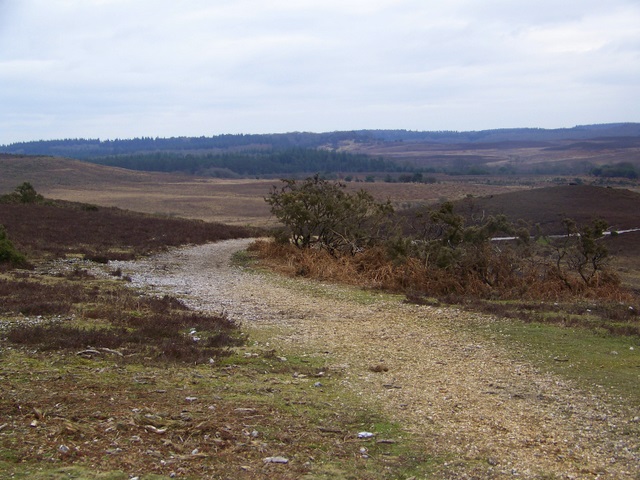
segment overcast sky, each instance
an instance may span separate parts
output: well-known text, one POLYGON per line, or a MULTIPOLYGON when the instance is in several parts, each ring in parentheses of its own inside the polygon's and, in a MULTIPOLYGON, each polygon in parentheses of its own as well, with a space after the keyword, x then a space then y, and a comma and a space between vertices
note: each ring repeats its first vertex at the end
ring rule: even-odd
POLYGON ((226 133, 262 133, 366 129, 465 130, 516 127, 568 128, 580 124, 640 121, 640 0, 114 0, 0 0, 0 144, 29 140, 86 137, 106 139, 146 136, 208 136, 226 133))

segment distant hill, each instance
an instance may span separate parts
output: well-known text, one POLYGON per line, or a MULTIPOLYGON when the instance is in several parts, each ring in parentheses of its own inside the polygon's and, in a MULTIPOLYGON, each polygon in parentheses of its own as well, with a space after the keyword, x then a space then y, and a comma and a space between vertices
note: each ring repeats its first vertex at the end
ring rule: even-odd
POLYGON ((640 215, 638 211, 640 204, 640 194, 626 189, 581 185, 565 185, 512 192, 486 197, 467 198, 457 203, 457 210, 463 214, 477 218, 490 215, 503 214, 513 220, 523 219, 534 225, 539 224, 545 234, 563 234, 562 220, 568 217, 574 219, 580 226, 599 218, 606 220, 616 230, 640 228, 640 215))
POLYGON ((115 184, 127 184, 148 183, 161 180, 168 181, 176 177, 145 172, 140 172, 98 165, 71 159, 33 156, 20 156, 0 154, 0 194, 10 193, 20 184, 26 181, 30 182, 38 191, 46 192, 52 189, 63 187, 80 188, 98 188, 111 186, 115 184))
POLYGON ((513 128, 463 132, 449 131, 369 130, 342 131, 318 133, 304 132, 295 132, 279 134, 229 134, 206 137, 139 138, 106 140, 94 139, 76 139, 42 140, 1 145, 0 152, 18 154, 60 156, 79 159, 148 152, 217 153, 251 149, 251 150, 331 147, 336 148, 343 142, 367 143, 384 142, 427 142, 441 144, 457 144, 470 143, 474 144, 512 142, 528 145, 561 140, 589 140, 606 137, 640 137, 640 123, 617 123, 613 124, 587 125, 556 129, 526 128, 513 128))
POLYGON ((592 175, 633 179, 640 177, 640 123, 611 124, 578 126, 562 129, 546 129, 524 128, 487 130, 474 132, 425 132, 401 130, 366 130, 318 133, 300 132, 254 135, 221 135, 208 137, 141 138, 108 140, 90 139, 68 139, 26 142, 0 146, 0 153, 33 156, 38 155, 70 158, 134 170, 177 173, 222 178, 253 177, 268 178, 288 175, 356 173, 373 173, 396 180, 407 173, 462 175, 592 175))

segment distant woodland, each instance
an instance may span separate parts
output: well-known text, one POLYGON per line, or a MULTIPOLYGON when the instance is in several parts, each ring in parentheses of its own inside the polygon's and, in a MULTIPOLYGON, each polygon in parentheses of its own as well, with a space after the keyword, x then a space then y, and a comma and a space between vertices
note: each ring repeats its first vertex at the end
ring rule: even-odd
POLYGON ((536 173, 515 162, 493 168, 484 154, 456 154, 455 151, 518 148, 536 148, 557 152, 566 149, 586 149, 591 151, 630 148, 640 151, 640 123, 622 123, 617 124, 589 125, 563 129, 516 128, 466 132, 444 131, 366 130, 318 133, 298 132, 279 134, 229 134, 206 137, 139 138, 106 140, 84 139, 41 140, 0 146, 0 153, 67 157, 105 165, 145 171, 175 172, 216 177, 276 176, 284 174, 323 173, 379 173, 388 180, 423 181, 425 174, 440 173, 452 175, 479 175, 527 173, 586 174, 603 177, 617 176, 633 179, 639 176, 638 162, 607 165, 590 165, 586 162, 565 172, 566 166, 538 164, 536 173), (383 146, 406 145, 440 146, 444 154, 437 155, 424 152, 420 161, 409 161, 416 159, 384 157, 373 150, 365 153, 350 153, 348 146, 383 146))
POLYGON ((227 178, 239 176, 263 176, 315 172, 325 173, 340 172, 362 173, 367 172, 393 172, 414 171, 408 166, 402 166, 395 162, 362 154, 352 154, 321 149, 296 147, 277 150, 240 152, 197 155, 168 152, 146 153, 94 158, 89 161, 108 166, 115 166, 134 170, 168 172, 178 172, 204 176, 227 178))

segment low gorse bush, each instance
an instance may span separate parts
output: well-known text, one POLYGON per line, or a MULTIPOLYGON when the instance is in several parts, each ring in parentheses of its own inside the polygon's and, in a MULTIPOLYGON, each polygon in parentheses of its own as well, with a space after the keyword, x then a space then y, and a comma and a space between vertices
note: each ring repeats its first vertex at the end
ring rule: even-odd
MULTIPOLYGON (((253 247, 264 261, 291 275, 335 281, 404 294, 415 301, 432 297, 455 303, 469 304, 469 299, 477 299, 486 311, 488 302, 516 300, 555 301, 582 299, 597 299, 610 305, 621 304, 630 312, 634 311, 632 294, 623 288, 617 275, 608 269, 609 256, 603 237, 608 223, 599 219, 582 226, 568 218, 563 221, 564 233, 557 235, 542 234, 540 229, 521 221, 513 222, 503 216, 464 216, 456 211, 454 204, 446 202, 434 209, 415 211, 413 216, 395 215, 390 205, 373 203, 367 214, 355 204, 352 197, 341 193, 342 185, 322 180, 316 176, 301 183, 287 179, 281 189, 274 187, 266 200, 283 226, 272 242, 259 241, 253 247), (332 243, 332 238, 349 238, 358 248, 341 248, 332 243), (348 236, 340 226, 351 218, 359 233, 348 236)), ((640 332, 636 316, 629 314, 618 323, 612 317, 609 330, 640 332)), ((569 312, 565 324, 575 321, 569 312)), ((619 311, 609 307, 608 313, 619 311)))
POLYGON ((467 219, 456 211, 452 203, 446 202, 436 209, 419 211, 411 218, 394 215, 391 205, 377 203, 371 197, 346 194, 341 183, 324 181, 317 175, 301 183, 294 180, 284 180, 283 188, 274 187, 266 200, 285 228, 277 233, 277 248, 266 247, 271 255, 286 255, 296 275, 352 278, 369 285, 394 291, 412 292, 419 291, 434 295, 469 294, 482 297, 517 298, 525 296, 551 298, 565 291, 578 292, 594 289, 616 289, 619 285, 617 278, 605 269, 609 252, 600 240, 608 225, 600 219, 579 228, 570 218, 564 220, 565 234, 556 236, 545 236, 521 222, 512 223, 503 215, 467 219))

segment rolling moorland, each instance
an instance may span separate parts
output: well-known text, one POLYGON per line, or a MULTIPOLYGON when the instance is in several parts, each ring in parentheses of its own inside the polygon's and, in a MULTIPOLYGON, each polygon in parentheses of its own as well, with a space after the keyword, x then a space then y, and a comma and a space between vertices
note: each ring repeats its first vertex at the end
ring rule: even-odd
POLYGON ((299 132, 267 135, 222 135, 210 137, 144 138, 125 140, 72 139, 28 142, 0 146, 0 153, 55 156, 79 159, 101 164, 139 170, 195 174, 201 176, 228 178, 249 177, 276 178, 283 175, 304 175, 319 172, 326 175, 345 174, 360 174, 362 179, 415 180, 423 176, 422 180, 431 181, 434 174, 457 175, 581 175, 590 174, 600 177, 618 177, 637 178, 640 164, 640 125, 632 123, 578 126, 570 129, 507 129, 472 132, 415 132, 400 130, 373 130, 346 132, 312 133, 299 132))
MULTIPOLYGON (((224 318, 200 317, 175 299, 165 298, 159 303, 126 289, 127 275, 114 268, 106 279, 91 273, 92 264, 137 257, 174 245, 263 234, 245 226, 276 227, 264 198, 275 179, 201 177, 181 172, 134 171, 69 159, 21 155, 0 155, 0 194, 9 193, 26 180, 48 199, 61 199, 56 205, 0 205, 0 221, 19 250, 25 252, 35 269, 3 273, 3 321, 20 326, 23 319, 66 319, 71 331, 40 331, 44 338, 70 338, 70 344, 30 343, 34 330, 17 331, 2 347, 3 376, 11 381, 11 398, 1 405, 7 421, 0 428, 0 468, 26 478, 86 477, 91 464, 119 479, 114 469, 198 477, 205 474, 224 479, 225 465, 243 478, 325 478, 332 473, 339 478, 398 478, 434 474, 442 478, 501 478, 510 474, 497 458, 461 459, 434 448, 432 456, 410 441, 363 445, 372 455, 352 452, 353 437, 338 441, 327 435, 374 427, 386 438, 403 438, 403 423, 395 424, 381 410, 360 407, 355 397, 338 409, 335 398, 308 399, 290 380, 293 375, 316 376, 327 368, 319 359, 297 356, 279 343, 276 351, 250 349, 245 336, 247 331, 264 346, 270 345, 265 333, 231 324, 224 318), (295 445, 325 468, 314 471, 298 465, 287 471, 258 463, 268 455, 247 429, 259 417, 265 444, 295 445), (216 409, 227 423, 213 424, 199 408, 162 412, 163 401, 148 402, 155 391, 176 404, 185 403, 178 385, 201 393, 212 388, 217 392, 216 409), (117 445, 89 444, 96 431, 113 428, 128 442, 127 452, 137 452, 127 463, 117 456, 117 445), (127 328, 115 337, 122 343, 104 344, 101 355, 85 351, 104 340, 82 336, 87 327, 127 328), (212 341, 203 353, 177 341, 170 350, 164 342, 185 336, 183 330, 194 326, 212 341), (256 381, 275 385, 286 402, 279 405, 271 393, 251 394, 256 381), (211 461, 189 447, 196 441, 214 444, 218 461, 211 461), (200 368, 188 366, 214 357, 219 367, 219 381, 200 368), (334 410, 335 422, 317 427, 310 418, 328 415, 324 401, 334 410), (163 465, 155 456, 171 449, 171 464, 163 465), (151 334, 148 326, 166 323, 174 326, 151 334), (41 399, 29 396, 34 380, 41 388, 41 399), (231 376, 235 385, 232 395, 223 394, 231 376), (235 227, 205 224, 201 220, 225 222, 235 227), (62 399, 60 384, 71 393, 62 399), (86 394, 71 386, 79 381, 86 394), (287 356, 289 363, 272 361, 287 356), (123 400, 114 403, 112 391, 123 400), (29 441, 20 447, 19 436, 29 441), (165 428, 173 434, 163 438, 165 428)), ((422 138, 388 138, 356 142, 346 136, 323 146, 338 151, 380 155, 391 162, 402 161, 402 169, 375 172, 352 170, 332 172, 354 192, 363 187, 381 201, 388 199, 405 213, 447 200, 456 201, 456 211, 470 219, 499 214, 537 224, 548 234, 560 233, 565 215, 583 224, 603 217, 616 230, 640 227, 637 212, 640 196, 637 180, 628 176, 614 177, 591 171, 596 166, 638 163, 638 149, 633 140, 581 138, 557 138, 548 131, 544 146, 529 139, 499 138, 506 132, 493 132, 482 146, 461 145, 460 137, 434 145, 422 138), (474 164, 490 170, 466 176, 474 164)), ((527 356, 518 345, 536 346, 525 361, 571 380, 591 392, 594 383, 616 392, 616 399, 600 396, 617 415, 625 405, 637 405, 638 339, 608 334, 597 325, 610 321, 638 324, 627 305, 637 305, 640 282, 640 232, 604 237, 612 257, 611 265, 629 289, 623 306, 587 297, 554 302, 469 302, 464 307, 488 312, 506 319, 470 332, 479 339, 489 330, 509 338, 515 351, 527 356)), ((593 479, 607 470, 593 465, 579 474, 593 479)), ((549 472, 524 474, 524 478, 556 478, 549 472)), ((632 417, 619 441, 636 432, 632 417)), ((447 299, 426 299, 438 307, 447 305, 447 299)), ((256 260, 235 258, 250 266, 256 260)), ((333 393, 349 397, 345 390, 333 393)))

